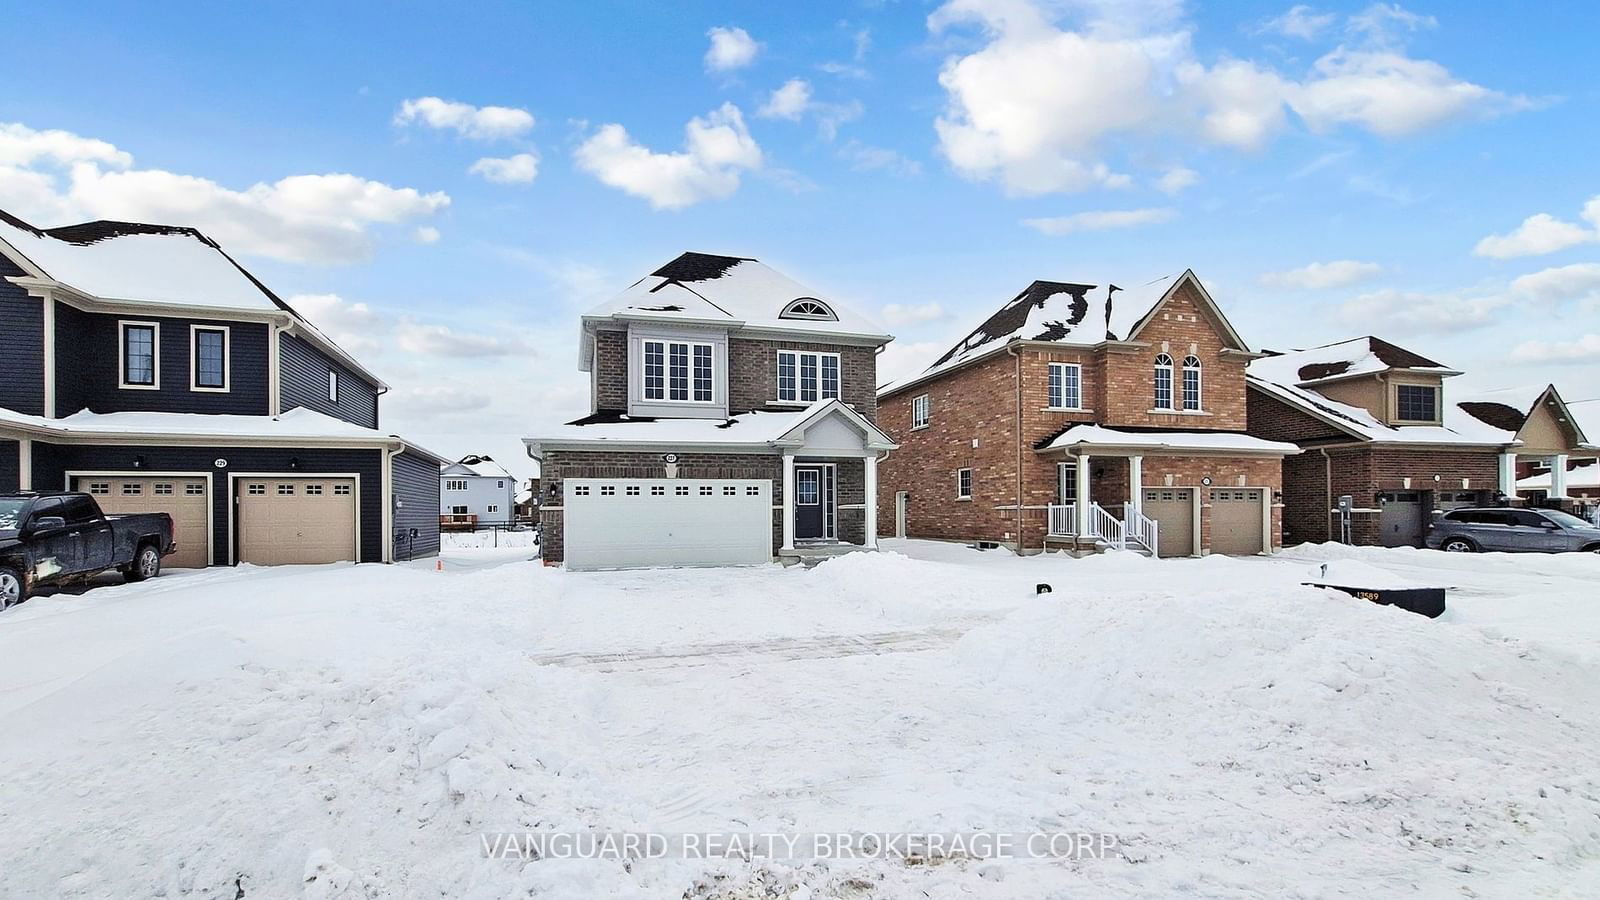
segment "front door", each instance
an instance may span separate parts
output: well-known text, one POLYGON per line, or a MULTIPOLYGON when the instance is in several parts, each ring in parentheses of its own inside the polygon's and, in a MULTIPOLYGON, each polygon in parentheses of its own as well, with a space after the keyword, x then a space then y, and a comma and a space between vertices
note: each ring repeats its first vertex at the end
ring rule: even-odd
POLYGON ((825 509, 826 491, 825 478, 826 466, 796 466, 794 475, 795 491, 795 537, 799 540, 825 538, 825 509))
POLYGON ((1379 493, 1378 498, 1380 506, 1379 521, 1381 546, 1388 547, 1410 546, 1417 547, 1422 546, 1426 523, 1422 493, 1413 491, 1379 493))

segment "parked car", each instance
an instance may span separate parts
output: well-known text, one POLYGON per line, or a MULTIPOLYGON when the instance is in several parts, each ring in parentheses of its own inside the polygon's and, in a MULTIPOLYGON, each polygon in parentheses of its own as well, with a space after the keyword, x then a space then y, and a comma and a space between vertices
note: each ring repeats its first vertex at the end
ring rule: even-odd
POLYGON ((1545 509, 1472 508, 1453 510, 1437 518, 1427 533, 1426 547, 1453 552, 1560 552, 1579 551, 1600 553, 1600 527, 1562 511, 1545 509))
POLYGON ((78 492, 22 493, 0 494, 0 609, 22 602, 37 588, 81 581, 112 568, 121 572, 128 581, 141 581, 159 575, 162 558, 176 549, 173 519, 166 513, 147 513, 106 517, 92 496, 78 492))

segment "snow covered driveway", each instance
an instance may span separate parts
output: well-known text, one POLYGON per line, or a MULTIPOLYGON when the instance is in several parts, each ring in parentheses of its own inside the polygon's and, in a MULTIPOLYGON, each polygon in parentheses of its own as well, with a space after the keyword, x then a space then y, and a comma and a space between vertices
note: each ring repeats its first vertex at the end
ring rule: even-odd
POLYGON ((519 549, 451 551, 442 574, 429 565, 214 570, 37 599, 0 615, 0 847, 0 896, 394 897, 763 897, 1584 894, 1600 881, 1600 597, 1600 557, 1473 556, 1329 547, 1301 548, 1273 559, 1030 558, 903 541, 890 553, 841 557, 811 570, 766 568, 570 574, 521 560, 519 549), (480 834, 502 832, 896 832, 1110 832, 1120 842, 1114 859, 905 862, 778 860, 485 860, 480 834), (1352 558, 1410 580, 1458 587, 1438 621, 1299 586, 1317 561, 1352 558))

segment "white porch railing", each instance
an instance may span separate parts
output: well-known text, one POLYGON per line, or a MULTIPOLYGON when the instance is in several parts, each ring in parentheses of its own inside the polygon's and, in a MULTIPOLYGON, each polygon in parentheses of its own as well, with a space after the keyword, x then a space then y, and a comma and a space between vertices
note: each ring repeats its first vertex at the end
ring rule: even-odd
POLYGON ((1124 549, 1126 544, 1124 522, 1098 504, 1093 504, 1090 519, 1091 535, 1118 549, 1124 549))
POLYGON ((1075 504, 1049 505, 1048 510, 1048 535, 1054 537, 1066 537, 1075 536, 1077 531, 1077 508, 1075 504))
POLYGON ((1124 506, 1125 533, 1128 540, 1139 544, 1146 548, 1152 557, 1158 556, 1159 529, 1156 521, 1134 508, 1133 504, 1127 502, 1124 506))

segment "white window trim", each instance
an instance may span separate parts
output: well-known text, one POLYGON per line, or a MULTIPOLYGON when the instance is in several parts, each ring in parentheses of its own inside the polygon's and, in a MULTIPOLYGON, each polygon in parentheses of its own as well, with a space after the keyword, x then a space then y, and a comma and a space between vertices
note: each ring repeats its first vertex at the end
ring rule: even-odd
POLYGON ((640 390, 641 402, 649 404, 670 404, 701 407, 717 405, 717 347, 713 342, 666 338, 647 337, 642 340, 640 346, 640 390), (688 348, 688 399, 670 399, 671 389, 671 348, 675 345, 682 345, 688 348), (711 381, 711 398, 704 400, 693 400, 695 388, 694 365, 694 347, 705 347, 710 351, 711 381), (643 363, 651 344, 662 344, 662 398, 651 398, 648 393, 649 388, 643 363))
POLYGON ((814 297, 800 297, 790 302, 780 314, 780 318, 828 321, 837 321, 837 315, 828 304, 814 297), (821 313, 807 313, 798 311, 797 307, 803 304, 813 304, 824 311, 821 313))
POLYGON ((1197 356, 1191 355, 1185 357, 1180 365, 1177 382, 1175 386, 1176 404, 1181 411, 1190 414, 1198 414, 1203 412, 1205 396, 1204 385, 1204 368, 1197 356), (1186 389, 1187 373, 1194 371, 1196 378, 1196 404, 1194 408, 1187 407, 1186 389), (1191 367, 1187 364, 1190 359, 1195 360, 1195 365, 1191 367))
POLYGON ((776 360, 777 372, 779 377, 776 383, 778 397, 777 402, 801 405, 813 402, 801 399, 802 391, 802 382, 800 362, 800 356, 813 356, 817 358, 814 385, 817 400, 841 399, 843 391, 842 357, 840 353, 803 350, 790 350, 786 349, 777 351, 776 360), (822 361, 823 357, 831 357, 835 362, 835 367, 838 374, 838 392, 835 397, 826 397, 823 392, 822 361), (791 399, 782 396, 781 372, 784 356, 793 357, 795 370, 794 395, 791 399))
POLYGON ((1176 373, 1177 367, 1169 354, 1163 353, 1157 356, 1152 366, 1152 411, 1157 412, 1168 413, 1181 411, 1178 396, 1180 388, 1176 382, 1176 373), (1166 371, 1168 389, 1167 406, 1160 406, 1156 394, 1157 374, 1162 370, 1166 371), (1162 358, 1167 359, 1165 363, 1160 362, 1162 358))
MULTIPOLYGON (((1083 400, 1083 388, 1082 365, 1078 363, 1051 362, 1047 371, 1047 380, 1046 384, 1048 411, 1064 411, 1077 412, 1084 411, 1083 400), (1065 405, 1058 406, 1050 402, 1048 374, 1053 374, 1057 368, 1077 370, 1078 401, 1076 405, 1069 406, 1065 405)), ((1065 379, 1064 374, 1062 379, 1063 391, 1063 401, 1065 398, 1065 379)))
POLYGON ((972 500, 972 470, 969 466, 956 469, 956 495, 955 499, 959 501, 968 501, 972 500), (963 494, 961 485, 963 472, 966 474, 967 488, 967 493, 963 494))
POLYGON ((468 490, 468 481, 464 478, 446 478, 444 490, 454 492, 463 492, 468 490))
POLYGON ((155 321, 119 320, 117 332, 118 358, 118 380, 120 389, 131 390, 159 390, 161 373, 160 360, 160 323, 155 321), (153 328, 152 363, 153 384, 134 384, 126 381, 127 370, 125 330, 128 326, 139 327, 153 328))
POLYGON ((912 399, 911 427, 912 431, 926 429, 931 423, 931 399, 929 394, 921 394, 912 399), (922 416, 919 424, 918 417, 919 404, 922 410, 922 416))
POLYGON ((329 368, 328 396, 329 402, 338 403, 339 386, 338 369, 329 368))
POLYGON ((1077 465, 1075 461, 1058 463, 1057 482, 1057 503, 1076 503, 1080 492, 1076 480, 1077 465), (1064 496, 1062 489, 1069 475, 1072 479, 1074 490, 1073 495, 1070 499, 1064 496))
POLYGON ((231 327, 225 326, 191 324, 189 347, 190 351, 191 391, 198 392, 227 393, 231 392, 231 327), (223 382, 221 387, 209 387, 198 385, 198 336, 201 331, 221 332, 223 337, 223 382))
POLYGON ((452 505, 450 509, 449 515, 455 516, 460 515, 470 515, 470 508, 466 505, 452 505))

